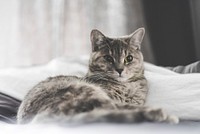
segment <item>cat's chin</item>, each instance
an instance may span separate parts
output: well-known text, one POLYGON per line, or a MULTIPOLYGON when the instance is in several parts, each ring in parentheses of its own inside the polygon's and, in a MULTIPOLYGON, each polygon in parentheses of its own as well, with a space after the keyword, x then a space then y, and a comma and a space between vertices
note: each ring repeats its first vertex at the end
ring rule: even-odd
POLYGON ((123 82, 127 81, 129 79, 123 76, 124 75, 119 76, 119 74, 115 73, 117 74, 112 75, 112 77, 118 81, 123 82))
POLYGON ((126 82, 127 80, 127 78, 123 77, 118 77, 117 80, 121 82, 126 82))

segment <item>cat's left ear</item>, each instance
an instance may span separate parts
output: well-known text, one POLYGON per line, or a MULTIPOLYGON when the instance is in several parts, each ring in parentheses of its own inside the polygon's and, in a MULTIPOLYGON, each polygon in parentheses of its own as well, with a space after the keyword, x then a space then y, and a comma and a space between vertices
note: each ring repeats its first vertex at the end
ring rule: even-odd
POLYGON ((104 43, 106 39, 105 35, 100 32, 99 30, 95 29, 94 28, 91 32, 90 37, 92 45, 92 49, 93 53, 95 51, 101 50, 100 49, 106 46, 105 45, 104 43))
POLYGON ((142 41, 145 34, 145 29, 144 28, 140 28, 138 29, 133 33, 130 35, 129 45, 134 46, 132 47, 136 47, 135 48, 140 50, 142 41))

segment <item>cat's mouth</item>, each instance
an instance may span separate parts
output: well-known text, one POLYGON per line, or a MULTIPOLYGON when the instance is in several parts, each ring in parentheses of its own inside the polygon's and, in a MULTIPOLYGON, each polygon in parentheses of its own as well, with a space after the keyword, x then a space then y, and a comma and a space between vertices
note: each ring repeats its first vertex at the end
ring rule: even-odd
POLYGON ((123 82, 127 81, 127 79, 128 78, 124 77, 121 76, 117 78, 117 80, 123 82))
POLYGON ((113 77, 119 81, 123 82, 128 80, 127 77, 126 77, 122 74, 114 74, 113 77))
POLYGON ((119 74, 118 72, 112 72, 111 74, 110 72, 110 76, 118 81, 119 81, 123 82, 128 80, 127 75, 124 73, 119 74))

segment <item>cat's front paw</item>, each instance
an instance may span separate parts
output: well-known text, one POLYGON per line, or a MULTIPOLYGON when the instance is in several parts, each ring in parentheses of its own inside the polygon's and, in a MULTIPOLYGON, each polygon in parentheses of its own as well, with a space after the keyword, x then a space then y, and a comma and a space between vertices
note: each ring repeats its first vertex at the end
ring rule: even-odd
POLYGON ((173 124, 178 124, 179 122, 179 121, 178 117, 171 115, 166 114, 162 109, 152 109, 148 108, 150 109, 145 109, 144 114, 143 112, 144 117, 147 121, 154 122, 165 122, 173 124))

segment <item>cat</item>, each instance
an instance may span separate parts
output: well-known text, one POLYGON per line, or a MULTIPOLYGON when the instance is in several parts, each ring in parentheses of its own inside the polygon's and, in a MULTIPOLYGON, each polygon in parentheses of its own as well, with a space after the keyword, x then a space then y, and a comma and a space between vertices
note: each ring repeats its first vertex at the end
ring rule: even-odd
POLYGON ((51 77, 41 82, 31 89, 25 97, 20 106, 17 115, 18 123, 23 124, 33 122, 47 122, 51 121, 62 122, 85 122, 83 123, 99 122, 134 123, 147 121, 150 122, 161 122, 178 123, 178 117, 168 115, 161 109, 155 109, 150 107, 144 106, 148 90, 148 84, 144 75, 143 56, 141 50, 141 45, 145 32, 145 28, 139 28, 133 33, 127 36, 116 38, 111 38, 106 36, 97 29, 92 30, 90 36, 92 47, 92 51, 89 62, 88 72, 85 77, 82 78, 74 76, 62 76, 51 77))

